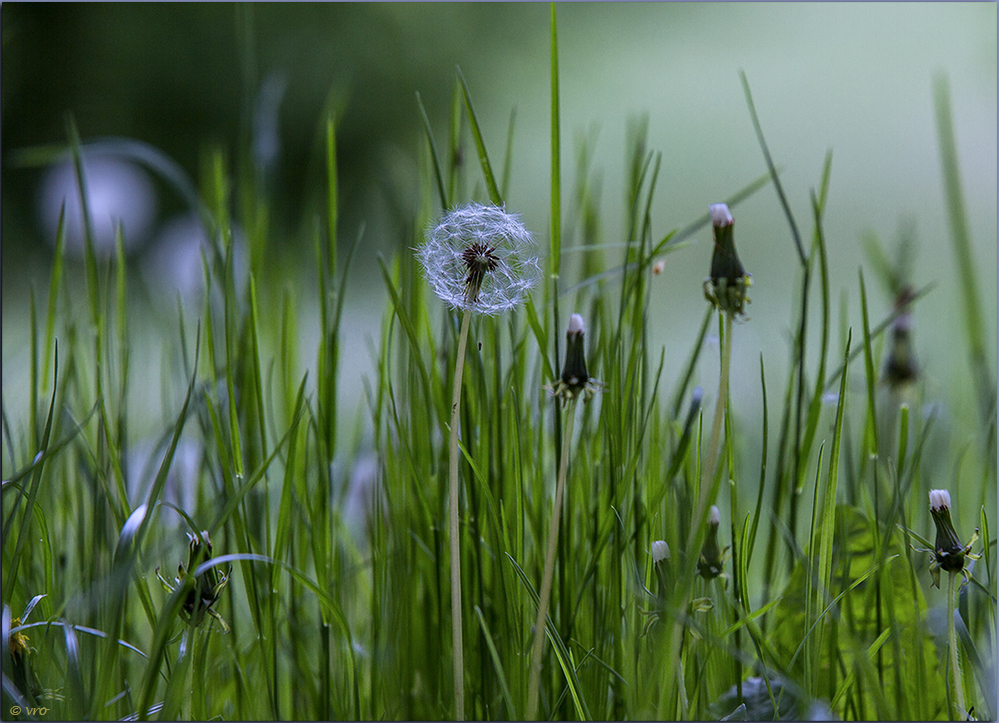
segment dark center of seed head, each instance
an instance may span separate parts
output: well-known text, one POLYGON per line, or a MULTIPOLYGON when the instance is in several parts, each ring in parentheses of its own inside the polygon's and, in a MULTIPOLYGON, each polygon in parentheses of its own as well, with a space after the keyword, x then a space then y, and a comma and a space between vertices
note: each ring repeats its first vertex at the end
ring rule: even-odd
POLYGON ((462 251, 462 259, 468 269, 468 273, 465 280, 467 298, 472 302, 477 301, 479 290, 486 274, 496 269, 499 263, 499 259, 494 253, 496 249, 480 242, 475 242, 462 251))

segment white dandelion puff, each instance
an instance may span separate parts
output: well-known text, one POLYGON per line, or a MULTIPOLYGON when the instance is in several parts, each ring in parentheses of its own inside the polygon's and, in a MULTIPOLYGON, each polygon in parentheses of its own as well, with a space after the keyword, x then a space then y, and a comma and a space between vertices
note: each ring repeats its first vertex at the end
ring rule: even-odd
POLYGON ((523 303, 530 289, 535 285, 541 274, 535 239, 516 216, 499 207, 471 203, 448 212, 426 233, 426 242, 416 252, 426 278, 436 295, 453 308, 489 315, 497 315, 523 303))

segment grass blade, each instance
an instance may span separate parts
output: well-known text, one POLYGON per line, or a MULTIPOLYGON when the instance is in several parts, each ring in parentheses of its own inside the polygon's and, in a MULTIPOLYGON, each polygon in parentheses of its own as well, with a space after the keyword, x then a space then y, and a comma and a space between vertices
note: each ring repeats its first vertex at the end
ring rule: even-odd
POLYGON ((503 699, 507 707, 507 713, 508 719, 513 720, 516 718, 516 712, 508 686, 501 661, 492 636, 488 628, 480 607, 477 604, 474 608, 482 631, 497 675, 499 679, 503 699))
POLYGON ((943 179, 954 251, 958 266, 966 332, 968 337, 971 369, 976 385, 982 413, 982 421, 987 424, 996 414, 995 385, 987 358, 984 327, 975 270, 975 262, 968 227, 960 176, 950 99, 949 85, 946 76, 938 75, 934 82, 934 98, 943 174, 943 179))
POLYGON ((488 156, 479 124, 471 100, 467 84, 459 68, 457 68, 457 74, 460 81, 464 103, 472 132, 474 141, 490 200, 495 206, 503 206, 503 200, 496 182, 488 156))
POLYGON ((789 225, 802 268, 807 267, 807 260, 799 232, 782 186, 779 180, 776 170, 763 134, 761 125, 756 112, 747 78, 744 72, 740 70, 740 75, 752 121, 758 140, 782 207, 789 225))
POLYGON ((439 158, 429 120, 419 92, 417 90, 416 95, 416 99, 421 118, 429 145, 441 207, 445 209, 450 207, 444 181, 439 158))

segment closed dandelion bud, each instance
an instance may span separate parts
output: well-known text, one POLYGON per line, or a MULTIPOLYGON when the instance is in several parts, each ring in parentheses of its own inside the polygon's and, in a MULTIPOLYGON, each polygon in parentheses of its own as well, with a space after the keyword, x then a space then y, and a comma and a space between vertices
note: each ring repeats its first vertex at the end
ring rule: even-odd
POLYGON ((521 304, 541 275, 535 240, 518 218, 499 207, 471 203, 448 212, 426 233, 426 242, 416 252, 425 276, 437 296, 454 308, 489 315, 496 315, 521 304))
MULTIPOLYGON (((213 603, 212 593, 217 573, 216 567, 197 578, 196 589, 191 591, 185 599, 184 610, 190 614, 201 610, 202 606, 206 608, 213 603)), ((197 566, 211 559, 212 555, 212 544, 207 531, 202 531, 200 536, 188 533, 189 543, 189 560, 187 568, 187 574, 193 574, 197 566)), ((180 576, 184 576, 184 568, 179 568, 180 576)))
POLYGON ((585 359, 584 346, 583 342, 585 331, 583 317, 578 314, 571 314, 566 336, 567 345, 565 362, 561 377, 562 382, 576 394, 585 386, 589 379, 585 359))
POLYGON ((706 579, 711 580, 721 574, 723 565, 723 553, 718 543, 718 532, 720 525, 720 512, 718 507, 713 505, 709 510, 707 521, 708 525, 707 534, 698 563, 698 572, 706 579))
POLYGON ((942 569, 949 572, 957 572, 964 568, 965 547, 960 541, 952 523, 950 510, 951 502, 948 490, 931 490, 929 494, 930 504, 930 512, 936 527, 935 555, 937 562, 942 569))
POLYGON ((911 288, 907 287, 899 293, 896 302, 896 308, 903 309, 902 313, 894 320, 891 326, 891 338, 889 350, 883 373, 884 380, 892 387, 898 388, 915 381, 918 377, 919 369, 915 356, 912 338, 912 318, 908 307, 912 300, 913 293, 911 288))
POLYGON ((936 538, 933 550, 920 550, 932 553, 932 559, 929 567, 932 583, 935 587, 940 587, 940 569, 944 570, 951 574, 961 572, 966 581, 968 576, 965 564, 967 559, 977 560, 982 556, 971 551, 980 534, 977 528, 967 545, 962 545, 951 520, 951 503, 949 491, 942 489, 929 491, 930 512, 936 528, 936 538))
MULTIPOLYGON (((227 584, 233 568, 229 564, 227 572, 223 572, 220 567, 214 566, 195 576, 195 586, 186 593, 182 609, 184 616, 196 625, 200 624, 207 613, 217 620, 225 633, 229 632, 228 626, 213 608, 227 584)), ((172 584, 162 577, 157 567, 156 575, 166 591, 174 593, 185 581, 188 576, 195 575, 197 568, 212 559, 212 544, 206 530, 196 534, 188 533, 189 543, 189 558, 187 568, 182 564, 178 565, 178 574, 172 584)))
POLYGON ((737 254, 734 244, 734 221, 726 204, 711 204, 710 211, 714 236, 714 245, 709 278, 704 281, 705 298, 724 313, 744 315, 744 305, 749 303, 748 288, 752 282, 751 275, 746 272, 737 254))
POLYGON ((551 390, 552 394, 561 398, 564 403, 576 398, 580 393, 584 392, 584 401, 588 400, 603 384, 599 381, 590 377, 586 365, 584 343, 585 327, 583 317, 578 314, 572 314, 567 328, 566 339, 567 343, 565 361, 560 378, 555 384, 545 387, 551 390))
POLYGON ((671 557, 670 550, 667 543, 663 540, 656 540, 651 545, 651 553, 653 562, 657 564, 664 560, 669 560, 671 557))

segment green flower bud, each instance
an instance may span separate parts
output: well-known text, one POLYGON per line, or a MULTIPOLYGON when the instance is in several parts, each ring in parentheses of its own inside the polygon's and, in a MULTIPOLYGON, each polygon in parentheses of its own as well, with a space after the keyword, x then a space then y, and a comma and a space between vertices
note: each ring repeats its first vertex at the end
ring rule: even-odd
POLYGON ((584 388, 589 379, 585 358, 583 339, 585 332, 583 318, 578 314, 571 314, 566 336, 567 345, 565 361, 561 377, 562 382, 575 394, 584 388))
POLYGON ((714 579, 722 573, 724 559, 722 551, 718 543, 718 532, 720 525, 720 512, 718 507, 713 505, 709 510, 707 522, 708 526, 707 534, 698 563, 698 572, 707 580, 714 579))
POLYGON ((899 388, 918 379, 919 367, 915 357, 914 348, 912 340, 912 317, 907 308, 912 299, 913 295, 911 288, 907 287, 900 292, 896 301, 896 308, 905 309, 893 322, 891 326, 891 341, 883 373, 884 380, 892 387, 899 388))
POLYGON ((752 282, 751 275, 746 272, 737 254, 734 244, 734 221, 726 204, 711 204, 710 211, 714 233, 714 247, 709 278, 704 282, 705 297, 717 308, 726 313, 744 315, 744 305, 749 303, 748 288, 752 282))
POLYGON ((602 383, 590 377, 586 365, 584 346, 584 337, 585 331, 583 317, 578 314, 572 314, 567 328, 566 339, 567 344, 565 361, 560 379, 554 385, 546 386, 554 396, 558 396, 563 400, 563 404, 575 398, 583 391, 585 402, 597 391, 602 387, 602 383))
POLYGON ((936 527, 935 558, 941 569, 950 572, 962 571, 964 567, 966 548, 961 542, 954 528, 951 518, 950 508, 951 502, 948 490, 931 490, 929 494, 930 504, 930 512, 936 527))

